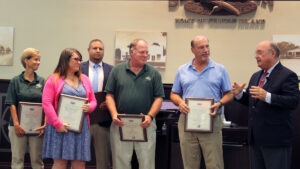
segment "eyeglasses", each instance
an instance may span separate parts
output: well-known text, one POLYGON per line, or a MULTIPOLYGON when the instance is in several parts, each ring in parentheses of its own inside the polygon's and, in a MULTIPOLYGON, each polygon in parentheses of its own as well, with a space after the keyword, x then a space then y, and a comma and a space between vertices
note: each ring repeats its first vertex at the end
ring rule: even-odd
POLYGON ((73 58, 75 61, 80 62, 83 60, 80 58, 73 58))

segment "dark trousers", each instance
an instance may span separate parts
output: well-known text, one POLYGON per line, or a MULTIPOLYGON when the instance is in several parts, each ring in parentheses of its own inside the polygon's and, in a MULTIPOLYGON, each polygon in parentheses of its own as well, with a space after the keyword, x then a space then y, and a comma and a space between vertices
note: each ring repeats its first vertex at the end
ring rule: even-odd
POLYGON ((251 169, 290 169, 291 163, 291 156, 292 148, 291 146, 285 147, 270 147, 266 146, 250 145, 250 165, 251 169))

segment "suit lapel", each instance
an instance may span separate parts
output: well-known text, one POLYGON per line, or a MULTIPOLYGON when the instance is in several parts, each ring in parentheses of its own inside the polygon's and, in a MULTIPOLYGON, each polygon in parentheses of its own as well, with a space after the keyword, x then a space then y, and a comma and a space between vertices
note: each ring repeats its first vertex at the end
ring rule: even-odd
POLYGON ((254 76, 254 86, 258 86, 262 75, 264 71, 262 70, 260 72, 259 70, 259 74, 258 72, 255 78, 254 76))
POLYGON ((280 72, 279 72, 282 66, 280 62, 274 67, 274 68, 271 73, 267 79, 267 81, 265 85, 264 84, 263 89, 265 89, 265 90, 271 87, 271 86, 274 82, 278 76, 280 72))
POLYGON ((82 73, 86 75, 87 76, 89 76, 89 61, 82 63, 82 73))
MULTIPOLYGON (((262 70, 261 70, 255 74, 249 87, 251 88, 251 86, 258 86, 259 84, 260 78, 262 75, 264 71, 262 70)), ((258 99, 256 99, 252 98, 249 94, 250 99, 253 100, 254 105, 257 103, 258 99)))
MULTIPOLYGON (((276 79, 277 76, 278 78, 279 72, 282 66, 280 62, 274 67, 274 68, 271 73, 267 78, 267 80, 265 84, 264 84, 262 88, 267 91, 268 91, 268 90, 274 82, 276 79)), ((262 70, 256 75, 258 76, 254 77, 254 81, 256 82, 256 86, 258 86, 260 79, 263 73, 263 70, 262 70)), ((254 99, 254 104, 255 104, 259 101, 258 99, 254 99)))
POLYGON ((104 87, 105 88, 109 73, 108 67, 103 61, 103 70, 104 74, 103 87, 102 91, 104 91, 104 87))

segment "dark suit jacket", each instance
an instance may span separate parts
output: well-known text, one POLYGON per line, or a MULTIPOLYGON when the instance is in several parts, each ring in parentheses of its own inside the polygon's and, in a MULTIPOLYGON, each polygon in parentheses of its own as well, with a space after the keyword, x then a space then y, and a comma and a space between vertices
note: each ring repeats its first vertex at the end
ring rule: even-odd
MULTIPOLYGON (((98 104, 96 108, 92 114, 90 116, 90 122, 91 124, 98 123, 101 125, 102 124, 106 126, 110 124, 111 122, 111 118, 110 114, 108 110, 102 111, 99 107, 100 105, 103 101, 98 98, 96 94, 97 104, 98 102, 98 104)), ((104 78, 102 91, 104 91, 108 78, 109 74, 114 66, 107 64, 103 62, 103 66, 104 78)), ((88 76, 89 74, 89 61, 87 61, 82 63, 81 64, 81 69, 82 73, 88 76)))
POLYGON ((297 107, 299 96, 298 78, 296 74, 290 70, 279 63, 273 70, 268 78, 266 83, 263 87, 267 92, 271 93, 271 105, 265 102, 260 100, 251 98, 249 91, 250 86, 258 86, 259 81, 263 73, 263 70, 257 72, 253 74, 250 80, 249 85, 241 100, 238 101, 249 106, 248 125, 248 131, 249 143, 264 146, 288 146, 292 144, 293 138, 293 132, 294 132, 292 120, 291 111, 297 107))

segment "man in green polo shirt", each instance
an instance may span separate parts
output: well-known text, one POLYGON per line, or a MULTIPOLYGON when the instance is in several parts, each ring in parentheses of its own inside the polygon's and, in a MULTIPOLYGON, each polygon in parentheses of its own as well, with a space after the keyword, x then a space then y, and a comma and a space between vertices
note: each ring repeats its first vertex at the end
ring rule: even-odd
POLYGON ((111 146, 112 150, 113 166, 114 169, 131 169, 131 158, 134 149, 136 151, 140 169, 155 169, 155 156, 156 134, 156 125, 154 117, 160 109, 162 101, 164 96, 164 92, 160 73, 154 68, 146 63, 148 56, 148 46, 146 40, 136 39, 130 45, 130 52, 131 58, 128 62, 122 63, 113 68, 108 80, 105 90, 107 93, 106 100, 108 108, 110 111, 113 121, 110 131, 111 146), (148 142, 128 142, 120 141, 119 127, 125 124, 117 118, 117 114, 140 114, 144 114, 145 119, 141 124, 142 127, 147 129, 148 142))

